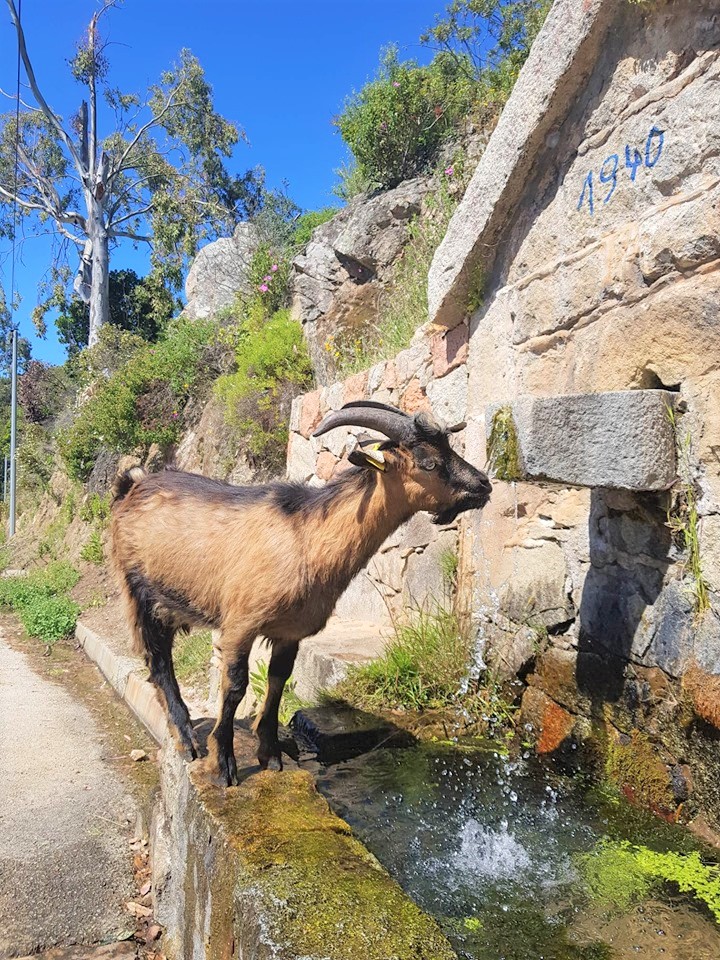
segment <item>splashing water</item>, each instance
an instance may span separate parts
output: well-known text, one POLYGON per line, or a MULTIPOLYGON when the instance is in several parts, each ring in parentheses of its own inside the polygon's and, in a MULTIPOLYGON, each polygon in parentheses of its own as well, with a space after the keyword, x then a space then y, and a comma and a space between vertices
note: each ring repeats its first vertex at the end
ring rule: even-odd
POLYGON ((458 870, 478 876, 496 880, 511 879, 530 869, 531 861, 529 854, 525 849, 509 831, 507 821, 503 821, 498 829, 492 829, 484 826, 474 819, 469 819, 461 831, 461 843, 460 848, 453 860, 453 865, 458 870))
POLYGON ((330 802, 416 902, 435 916, 461 958, 469 960, 668 960, 716 960, 720 955, 720 929, 692 903, 662 891, 623 914, 604 912, 585 896, 576 858, 592 850, 605 836, 664 849, 689 842, 668 826, 594 790, 583 778, 576 781, 543 767, 531 757, 512 762, 491 751, 425 745, 412 749, 379 751, 320 772, 318 784, 330 802))

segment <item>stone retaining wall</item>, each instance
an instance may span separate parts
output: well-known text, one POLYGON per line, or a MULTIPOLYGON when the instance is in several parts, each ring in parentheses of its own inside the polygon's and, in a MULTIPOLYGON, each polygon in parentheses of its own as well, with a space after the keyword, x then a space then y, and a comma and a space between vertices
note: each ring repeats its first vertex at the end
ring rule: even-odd
MULTIPOLYGON (((463 424, 457 440, 471 463, 487 462, 487 426, 498 407, 545 411, 562 451, 535 444, 545 460, 518 480, 496 481, 491 502, 484 512, 463 518, 459 535, 460 579, 488 664, 503 677, 518 674, 529 682, 523 706, 543 749, 555 750, 584 736, 589 714, 605 722, 611 738, 627 737, 637 726, 654 739, 668 776, 684 756, 697 758, 696 791, 720 810, 720 787, 695 746, 718 727, 718 710, 712 707, 720 676, 720 32, 717 4, 711 0, 586 0, 556 0, 433 263, 429 279, 430 323, 422 327, 413 346, 393 360, 295 402, 289 451, 289 475, 322 484, 343 468, 344 437, 340 431, 315 442, 309 435, 324 413, 354 399, 371 398, 396 404, 411 413, 427 405, 450 425, 463 424), (656 440, 638 443, 635 405, 603 424, 608 398, 588 403, 601 416, 588 419, 582 395, 614 395, 631 391, 668 391, 675 399, 672 429, 652 415, 656 440), (671 431, 677 430, 679 480, 667 491, 672 478, 671 431), (469 306, 482 292, 482 306, 468 319, 469 306), (583 447, 582 472, 570 459, 583 447)), ((341 602, 340 610, 382 612, 381 598, 396 610, 409 592, 441 589, 433 559, 455 539, 455 531, 436 531, 420 516, 392 539, 341 602)), ((529 421, 520 423, 520 443, 529 443, 529 421)))

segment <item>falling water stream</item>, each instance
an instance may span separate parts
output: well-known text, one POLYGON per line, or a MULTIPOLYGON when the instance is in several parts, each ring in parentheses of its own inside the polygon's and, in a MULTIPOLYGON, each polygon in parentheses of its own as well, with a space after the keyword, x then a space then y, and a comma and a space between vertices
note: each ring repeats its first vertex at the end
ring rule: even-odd
POLYGON ((408 749, 380 750, 336 766, 319 769, 319 786, 331 803, 419 905, 435 916, 461 958, 486 960, 720 960, 720 929, 705 905, 663 887, 621 910, 588 897, 579 874, 579 859, 605 838, 645 845, 654 850, 687 852, 697 848, 688 832, 668 825, 603 792, 584 778, 561 775, 529 756, 513 762, 488 749, 425 745, 408 749))

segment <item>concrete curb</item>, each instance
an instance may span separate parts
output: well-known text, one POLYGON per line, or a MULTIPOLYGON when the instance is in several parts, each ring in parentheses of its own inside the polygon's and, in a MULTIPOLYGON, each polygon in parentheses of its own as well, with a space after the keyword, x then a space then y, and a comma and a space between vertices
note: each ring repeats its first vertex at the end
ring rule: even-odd
POLYGON ((136 672, 138 662, 131 658, 118 656, 98 634, 78 620, 75 633, 76 638, 90 660, 94 662, 119 696, 124 700, 138 719, 148 730, 158 744, 162 744, 168 733, 167 721, 153 686, 136 672))

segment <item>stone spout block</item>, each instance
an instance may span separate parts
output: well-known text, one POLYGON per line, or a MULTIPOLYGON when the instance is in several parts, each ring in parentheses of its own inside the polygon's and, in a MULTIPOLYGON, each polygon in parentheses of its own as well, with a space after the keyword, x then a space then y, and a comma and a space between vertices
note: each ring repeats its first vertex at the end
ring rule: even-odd
POLYGON ((678 394, 662 390, 633 390, 587 394, 558 395, 550 397, 520 396, 506 405, 494 405, 486 411, 486 433, 488 440, 488 455, 500 478, 511 479, 541 479, 585 487, 619 488, 637 491, 665 490, 676 480, 676 446, 672 412, 678 394))

